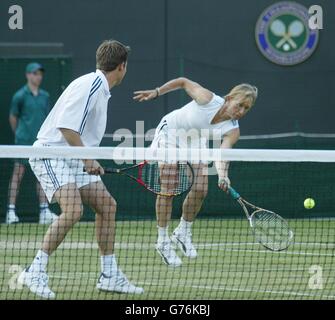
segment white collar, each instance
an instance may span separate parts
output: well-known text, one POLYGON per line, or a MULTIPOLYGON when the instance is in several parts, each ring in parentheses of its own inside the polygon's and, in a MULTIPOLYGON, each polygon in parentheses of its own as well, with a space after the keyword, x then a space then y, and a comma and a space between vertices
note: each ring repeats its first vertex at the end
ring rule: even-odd
POLYGON ((110 94, 109 85, 107 80, 106 77, 101 70, 97 69, 96 68, 96 73, 102 80, 104 88, 105 93, 109 96, 110 96, 110 94))

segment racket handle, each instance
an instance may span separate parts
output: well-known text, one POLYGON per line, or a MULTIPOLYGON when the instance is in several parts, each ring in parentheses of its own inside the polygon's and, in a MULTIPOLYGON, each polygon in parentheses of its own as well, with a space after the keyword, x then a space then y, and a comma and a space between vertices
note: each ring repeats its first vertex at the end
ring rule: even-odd
MULTIPOLYGON (((113 173, 121 173, 121 170, 120 169, 108 168, 104 168, 104 172, 108 174, 113 173)), ((86 168, 83 168, 83 172, 86 172, 86 168)))
POLYGON ((122 171, 123 170, 112 168, 106 167, 104 168, 105 174, 117 173, 121 173, 122 171))
POLYGON ((233 198, 234 199, 236 200, 240 198, 241 197, 240 195, 234 188, 230 187, 228 189, 229 193, 233 198))

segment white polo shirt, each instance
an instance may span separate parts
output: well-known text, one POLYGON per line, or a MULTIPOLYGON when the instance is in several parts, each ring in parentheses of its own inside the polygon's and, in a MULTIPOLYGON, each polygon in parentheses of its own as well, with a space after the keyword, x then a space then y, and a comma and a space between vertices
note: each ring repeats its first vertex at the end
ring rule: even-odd
POLYGON ((106 130, 108 101, 110 97, 109 86, 106 78, 100 70, 96 71, 80 77, 73 81, 65 90, 59 98, 38 132, 36 144, 46 144, 52 146, 67 146, 68 144, 59 129, 62 128, 70 129, 79 133, 85 146, 99 146, 106 130))
POLYGON ((175 110, 164 116, 156 129, 155 135, 151 147, 156 148, 160 146, 174 148, 178 147, 183 148, 206 148, 208 147, 207 143, 209 138, 221 139, 221 138, 230 131, 240 126, 237 120, 227 120, 214 124, 211 123, 214 117, 225 103, 225 99, 213 93, 211 101, 204 105, 200 105, 194 100, 193 100, 181 108, 175 110))

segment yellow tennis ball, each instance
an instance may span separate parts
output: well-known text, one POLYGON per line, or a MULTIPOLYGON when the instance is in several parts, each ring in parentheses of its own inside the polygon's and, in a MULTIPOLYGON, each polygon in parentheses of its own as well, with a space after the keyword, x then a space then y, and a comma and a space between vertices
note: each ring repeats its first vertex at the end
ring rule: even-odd
POLYGON ((304 200, 304 207, 307 209, 311 209, 315 206, 315 202, 314 199, 310 198, 308 198, 304 200))

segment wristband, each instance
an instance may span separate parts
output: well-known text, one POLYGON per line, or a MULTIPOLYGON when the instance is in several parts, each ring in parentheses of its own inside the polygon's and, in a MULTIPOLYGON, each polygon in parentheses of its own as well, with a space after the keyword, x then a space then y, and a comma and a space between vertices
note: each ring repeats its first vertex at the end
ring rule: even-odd
POLYGON ((158 87, 155 89, 156 93, 156 97, 153 99, 157 99, 160 94, 160 91, 158 87))

